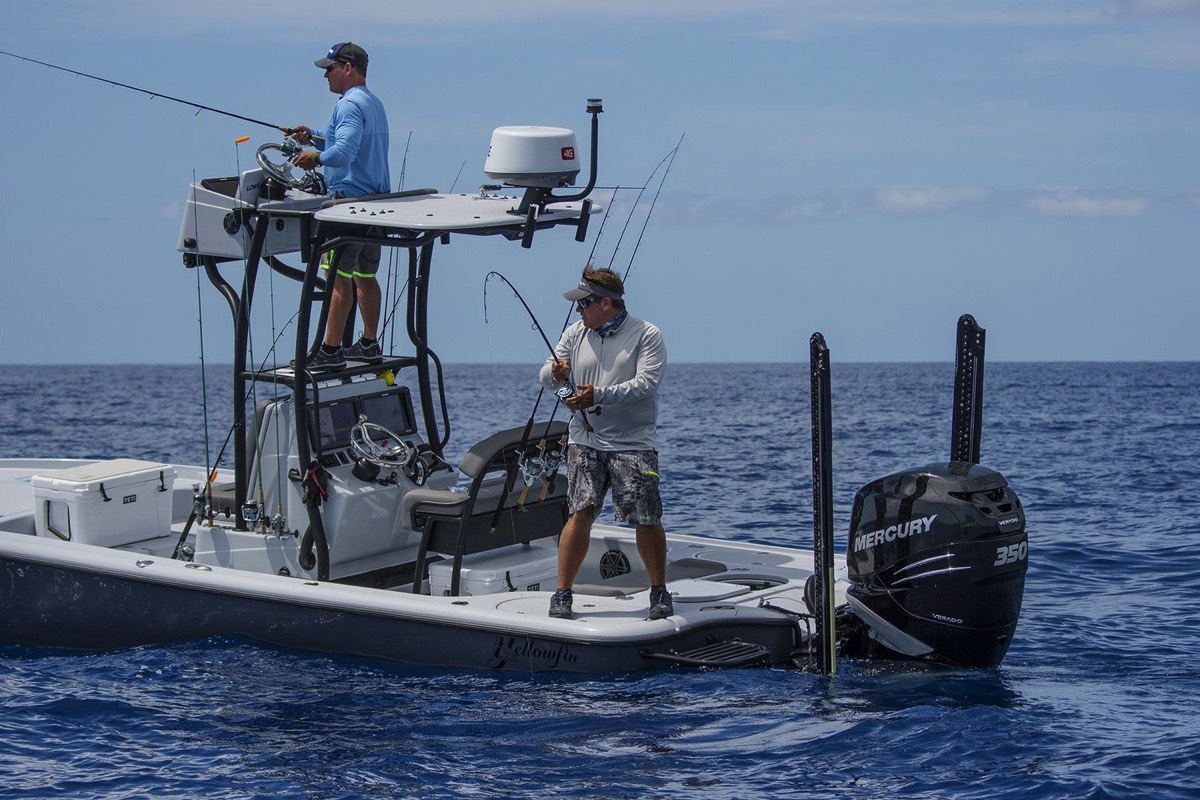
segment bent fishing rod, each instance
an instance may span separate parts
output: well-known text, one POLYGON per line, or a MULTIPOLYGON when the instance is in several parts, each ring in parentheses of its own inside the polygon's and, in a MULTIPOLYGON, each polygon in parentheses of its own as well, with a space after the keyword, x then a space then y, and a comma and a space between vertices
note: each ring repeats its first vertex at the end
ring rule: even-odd
MULTIPOLYGON (((536 317, 516 287, 502 274, 493 270, 486 275, 484 285, 484 304, 485 324, 487 320, 487 284, 492 276, 497 277, 507 285, 522 305, 533 324, 534 328, 540 335, 554 361, 561 360, 536 317)), ((560 388, 555 394, 561 401, 576 395, 577 388, 569 374, 565 386, 560 388)), ((589 433, 593 430, 588 420, 586 409, 579 409, 581 420, 585 428, 589 433)))
MULTIPOLYGON (((254 124, 272 128, 289 136, 293 135, 295 129, 271 123, 169 95, 80 71, 6 51, 0 50, 0 55, 6 56, 100 82, 142 93, 153 98, 160 98, 192 107, 197 109, 197 115, 203 110, 254 124)), ((310 138, 324 140, 324 138, 314 135, 310 138)))

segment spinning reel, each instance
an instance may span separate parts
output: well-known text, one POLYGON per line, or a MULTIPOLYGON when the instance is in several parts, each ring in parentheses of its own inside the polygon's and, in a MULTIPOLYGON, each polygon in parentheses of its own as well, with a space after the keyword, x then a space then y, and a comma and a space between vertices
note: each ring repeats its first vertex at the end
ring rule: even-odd
POLYGON ((540 456, 527 456, 521 459, 518 465, 519 472, 526 487, 532 486, 535 480, 540 478, 544 481, 557 472, 563 458, 562 450, 557 447, 547 450, 543 450, 540 456))

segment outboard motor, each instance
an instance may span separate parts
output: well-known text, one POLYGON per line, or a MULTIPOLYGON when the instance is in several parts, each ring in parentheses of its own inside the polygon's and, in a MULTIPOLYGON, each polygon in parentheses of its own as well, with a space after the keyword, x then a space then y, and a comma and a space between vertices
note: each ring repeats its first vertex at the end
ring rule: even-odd
POLYGON ((923 658, 968 667, 996 667, 1002 662, 1017 625, 1029 561, 1024 510, 1002 474, 967 461, 951 461, 893 474, 864 485, 855 495, 847 552, 848 600, 851 611, 867 628, 854 624, 842 637, 843 655, 923 658))
POLYGON ((1029 555, 1024 509, 1002 474, 980 465, 985 332, 968 313, 958 323, 950 460, 892 474, 869 483, 856 491, 847 546, 847 605, 834 608, 830 385, 829 352, 820 333, 814 334, 809 346, 813 421, 814 571, 805 588, 805 600, 818 632, 809 649, 814 668, 826 675, 835 673, 837 655, 849 657, 918 659, 967 667, 997 667, 1007 652, 1019 619, 1029 555))

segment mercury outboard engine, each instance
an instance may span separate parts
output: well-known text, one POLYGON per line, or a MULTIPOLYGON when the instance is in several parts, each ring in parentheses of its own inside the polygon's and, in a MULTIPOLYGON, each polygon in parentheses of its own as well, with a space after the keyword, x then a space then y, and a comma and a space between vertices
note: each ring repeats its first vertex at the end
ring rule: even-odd
POLYGON ((982 415, 984 331, 969 314, 959 318, 950 460, 892 474, 866 484, 855 494, 847 547, 847 605, 833 608, 832 534, 828 350, 820 334, 813 334, 812 347, 814 518, 814 572, 805 599, 816 621, 819 640, 814 650, 816 667, 831 675, 838 655, 850 657, 917 659, 970 667, 998 667, 1007 652, 1019 618, 1028 563, 1028 545, 1023 507, 1003 475, 978 463, 982 415))
POLYGON ((972 667, 996 667, 1003 659, 1018 622, 1028 564, 1024 510, 1003 476, 992 469, 957 460, 901 472, 875 480, 860 489, 854 499, 847 557, 849 607, 869 629, 843 639, 844 655, 894 655, 878 652, 877 643, 898 654, 972 667))

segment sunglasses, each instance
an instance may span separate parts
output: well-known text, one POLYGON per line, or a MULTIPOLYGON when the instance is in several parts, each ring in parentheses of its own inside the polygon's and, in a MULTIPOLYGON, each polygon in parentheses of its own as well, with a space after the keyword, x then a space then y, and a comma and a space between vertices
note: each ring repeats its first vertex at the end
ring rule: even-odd
POLYGON ((595 303, 600 302, 603 298, 593 295, 576 302, 576 306, 579 310, 583 310, 595 303))

